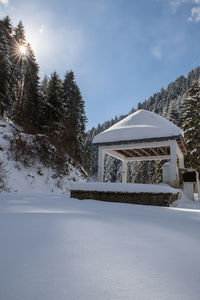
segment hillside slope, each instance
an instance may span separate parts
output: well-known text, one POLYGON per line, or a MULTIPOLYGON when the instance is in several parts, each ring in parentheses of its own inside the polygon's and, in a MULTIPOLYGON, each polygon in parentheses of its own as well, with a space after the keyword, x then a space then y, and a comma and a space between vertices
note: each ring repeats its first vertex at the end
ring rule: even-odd
POLYGON ((82 168, 66 155, 63 156, 59 155, 55 147, 49 143, 47 136, 39 134, 38 135, 24 134, 23 129, 9 121, 1 119, 0 122, 0 177, 4 177, 4 182, 1 182, 1 190, 21 192, 28 192, 32 191, 41 192, 50 192, 65 193, 68 189, 68 185, 70 181, 81 181, 85 180, 86 174, 82 168))

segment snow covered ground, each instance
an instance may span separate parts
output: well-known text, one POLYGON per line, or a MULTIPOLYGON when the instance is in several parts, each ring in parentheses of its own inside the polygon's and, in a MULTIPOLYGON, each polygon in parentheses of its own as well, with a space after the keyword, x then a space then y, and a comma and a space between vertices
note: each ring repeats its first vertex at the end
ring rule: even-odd
POLYGON ((8 194, 0 194, 0 300, 119 300, 158 300, 194 300, 199 299, 200 291, 200 209, 196 202, 192 209, 179 207, 187 204, 179 201, 175 204, 180 208, 165 208, 114 203, 107 203, 89 200, 79 201, 62 195, 48 194, 30 194, 12 193, 8 194))

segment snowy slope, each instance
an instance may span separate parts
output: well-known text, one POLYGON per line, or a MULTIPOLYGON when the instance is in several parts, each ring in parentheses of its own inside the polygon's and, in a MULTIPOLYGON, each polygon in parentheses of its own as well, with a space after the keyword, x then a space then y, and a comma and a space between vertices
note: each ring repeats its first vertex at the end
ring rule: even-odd
POLYGON ((15 194, 0 194, 0 299, 5 300, 67 300, 181 300, 198 300, 200 293, 200 261, 199 257, 200 241, 200 210, 196 210, 173 208, 165 208, 91 201, 81 201, 57 195, 31 194, 13 193, 15 194))
POLYGON ((183 131, 178 127, 174 124, 163 117, 159 115, 149 111, 143 110, 138 110, 114 125, 108 129, 95 136, 92 143, 105 143, 121 141, 139 140, 146 139, 166 137, 177 136, 183 136, 183 131))
MULTIPOLYGON (((69 182, 78 180, 83 182, 84 178, 82 173, 71 164, 69 166, 69 175, 65 176, 61 179, 55 177, 55 172, 52 168, 44 166, 40 161, 36 159, 32 165, 25 167, 20 161, 15 161, 11 155, 10 148, 10 141, 17 130, 21 131, 21 128, 10 122, 7 122, 3 120, 0 120, 0 158, 4 163, 5 167, 8 172, 7 180, 7 186, 10 191, 27 192, 35 191, 36 192, 55 192, 59 193, 68 192, 69 182)), ((29 135, 24 135, 29 139, 29 135)))

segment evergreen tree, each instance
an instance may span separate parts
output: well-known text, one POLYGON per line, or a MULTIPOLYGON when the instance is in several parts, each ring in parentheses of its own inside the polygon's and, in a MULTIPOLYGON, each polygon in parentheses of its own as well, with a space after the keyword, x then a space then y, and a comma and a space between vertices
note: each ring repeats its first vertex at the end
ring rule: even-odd
POLYGON ((27 68, 27 65, 26 54, 21 51, 23 49, 20 47, 26 47, 26 41, 25 30, 23 25, 21 21, 20 21, 18 25, 14 30, 14 36, 13 34, 14 39, 11 50, 11 57, 14 68, 12 73, 12 80, 14 84, 15 88, 15 92, 13 98, 13 116, 16 121, 20 123, 21 123, 22 119, 22 115, 24 96, 24 88, 25 76, 27 68))
POLYGON ((15 44, 15 41, 13 35, 13 27, 10 18, 7 16, 3 21, 5 31, 7 38, 9 50, 9 67, 10 65, 9 73, 8 92, 8 96, 7 100, 9 104, 7 111, 7 115, 10 116, 12 111, 13 101, 15 91, 16 87, 15 72, 15 65, 13 62, 13 56, 12 58, 13 53, 12 49, 15 44))
POLYGON ((49 79, 47 75, 46 74, 40 84, 40 91, 41 95, 45 101, 45 99, 46 99, 48 87, 49 81, 49 79))
POLYGON ((46 99, 45 118, 43 121, 44 123, 43 127, 43 131, 50 137, 52 142, 56 145, 60 145, 61 141, 61 138, 63 134, 63 119, 64 115, 63 102, 63 89, 62 82, 56 72, 54 72, 51 76, 48 86, 46 99))
POLYGON ((176 100, 174 102, 173 100, 170 104, 169 109, 168 119, 172 122, 178 126, 179 126, 180 121, 180 117, 178 108, 178 104, 176 100))
POLYGON ((184 105, 185 112, 184 115, 184 123, 183 125, 184 135, 187 146, 188 153, 186 159, 186 165, 195 169, 199 172, 200 172, 200 124, 199 120, 200 114, 200 82, 199 80, 195 80, 191 85, 187 93, 186 100, 185 98, 184 105))
POLYGON ((9 83, 10 85, 11 67, 10 56, 9 37, 11 33, 9 30, 8 18, 7 18, 3 20, 0 20, 0 115, 3 116, 3 114, 9 110, 11 105, 10 92, 9 83))
POLYGON ((183 107, 183 102, 179 96, 178 98, 173 101, 171 101, 169 108, 169 112, 167 116, 166 117, 176 125, 181 128, 182 128, 183 124, 183 112, 184 114, 183 107))
POLYGON ((31 132, 36 132, 40 130, 42 114, 42 107, 41 98, 39 92, 39 67, 37 63, 36 62, 35 56, 33 50, 32 51, 31 47, 29 43, 26 48, 26 71, 24 81, 24 85, 23 98, 22 102, 23 106, 21 110, 22 112, 22 124, 23 124, 26 131, 31 132))
POLYGON ((18 25, 14 30, 14 37, 16 41, 17 41, 19 45, 25 45, 26 43, 26 38, 24 26, 23 25, 21 20, 18 25))
POLYGON ((63 137, 63 146, 65 150, 70 154, 72 158, 81 163, 83 159, 84 152, 85 130, 86 118, 84 105, 84 101, 82 98, 81 93, 75 81, 74 74, 72 71, 66 73, 63 84, 64 96, 64 102, 65 114, 64 125, 65 127, 63 137))
POLYGON ((161 160, 157 160, 155 163, 155 182, 158 183, 162 182, 162 165, 167 161, 161 160))

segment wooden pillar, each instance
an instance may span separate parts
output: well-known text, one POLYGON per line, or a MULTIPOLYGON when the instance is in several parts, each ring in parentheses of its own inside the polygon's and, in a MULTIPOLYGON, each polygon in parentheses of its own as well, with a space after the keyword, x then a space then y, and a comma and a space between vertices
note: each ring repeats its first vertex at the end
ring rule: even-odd
POLYGON ((127 181, 127 161, 123 160, 122 163, 122 183, 126 183, 127 181))
POLYGON ((170 142, 170 160, 169 177, 169 182, 171 186, 176 187, 178 186, 178 174, 177 157, 177 144, 175 140, 170 142))
POLYGON ((177 153, 179 161, 179 168, 184 168, 184 156, 178 144, 177 145, 177 153))
POLYGON ((103 147, 99 146, 98 153, 98 180, 99 182, 103 182, 104 178, 104 161, 105 153, 102 148, 103 147))
POLYGON ((184 168, 184 156, 182 155, 183 156, 179 156, 179 166, 180 168, 184 168))

